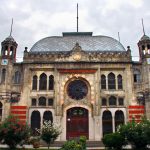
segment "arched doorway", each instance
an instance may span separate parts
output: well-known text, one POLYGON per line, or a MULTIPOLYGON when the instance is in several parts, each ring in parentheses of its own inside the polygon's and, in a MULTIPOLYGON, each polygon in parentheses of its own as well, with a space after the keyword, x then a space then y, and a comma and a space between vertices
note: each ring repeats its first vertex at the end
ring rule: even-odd
POLYGON ((120 110, 119 110, 115 112, 115 130, 117 130, 117 128, 119 125, 124 124, 124 115, 122 111, 120 110))
POLYGON ((112 133, 113 132, 112 127, 112 116, 111 112, 107 110, 108 111, 104 111, 103 114, 102 120, 103 128, 103 137, 105 134, 112 133))
POLYGON ((45 111, 43 117, 43 124, 45 120, 46 121, 51 121, 51 123, 53 123, 53 119, 52 112, 50 111, 45 111))
POLYGON ((74 107, 72 108, 71 108, 67 110, 66 125, 66 129, 67 133, 66 135, 66 139, 70 139, 75 138, 82 136, 86 136, 88 140, 89 132, 89 126, 88 111, 87 109, 79 107, 74 107))
POLYGON ((38 128, 36 129, 40 129, 41 120, 40 113, 39 111, 33 111, 31 117, 31 129, 32 129, 34 134, 37 133, 35 129, 38 128))

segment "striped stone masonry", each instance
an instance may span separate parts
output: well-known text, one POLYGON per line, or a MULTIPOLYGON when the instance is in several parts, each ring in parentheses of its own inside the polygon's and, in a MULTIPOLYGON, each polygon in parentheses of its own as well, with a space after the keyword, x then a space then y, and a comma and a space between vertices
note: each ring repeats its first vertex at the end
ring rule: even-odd
POLYGON ((21 121, 24 125, 25 124, 27 120, 27 106, 11 106, 11 111, 10 112, 12 115, 17 117, 18 119, 19 117, 20 123, 21 121))
POLYGON ((132 105, 134 106, 130 106, 128 107, 129 113, 129 121, 132 121, 132 119, 135 119, 136 122, 140 122, 141 121, 143 116, 144 116, 145 112, 145 108, 144 105, 132 105))

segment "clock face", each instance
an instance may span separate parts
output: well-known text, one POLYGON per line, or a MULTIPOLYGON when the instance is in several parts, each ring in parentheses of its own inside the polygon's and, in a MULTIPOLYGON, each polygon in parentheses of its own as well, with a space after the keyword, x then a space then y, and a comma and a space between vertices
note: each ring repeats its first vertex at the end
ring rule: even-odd
POLYGON ((8 63, 8 59, 2 59, 1 64, 2 65, 7 65, 8 63))
POLYGON ((88 88, 85 82, 84 82, 80 80, 73 80, 75 81, 71 81, 69 84, 67 90, 69 98, 70 97, 73 99, 80 100, 84 98, 87 94, 88 92, 88 88))

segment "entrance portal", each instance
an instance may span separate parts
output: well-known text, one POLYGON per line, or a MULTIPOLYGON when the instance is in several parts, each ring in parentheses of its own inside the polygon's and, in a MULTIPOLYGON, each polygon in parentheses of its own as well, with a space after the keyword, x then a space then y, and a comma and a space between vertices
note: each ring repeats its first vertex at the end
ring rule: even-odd
POLYGON ((79 107, 74 107, 72 108, 71 108, 67 110, 66 125, 66 130, 67 132, 66 137, 67 141, 69 139, 76 138, 82 136, 86 136, 88 140, 89 132, 89 126, 88 111, 87 109, 79 107))

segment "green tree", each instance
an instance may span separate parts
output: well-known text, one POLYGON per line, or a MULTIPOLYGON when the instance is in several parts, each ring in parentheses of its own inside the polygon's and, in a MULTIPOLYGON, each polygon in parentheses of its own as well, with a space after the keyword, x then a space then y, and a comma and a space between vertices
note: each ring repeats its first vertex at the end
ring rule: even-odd
POLYGON ((15 149, 17 145, 20 145, 27 141, 30 136, 30 127, 29 129, 28 125, 21 123, 19 119, 13 116, 10 116, 4 120, 0 126, 0 140, 2 141, 9 146, 10 149, 15 149))
POLYGON ((57 139, 61 132, 60 127, 55 124, 51 123, 51 121, 44 121, 44 123, 40 130, 38 130, 40 133, 41 139, 45 141, 47 143, 48 147, 49 150, 50 144, 51 144, 57 139))

